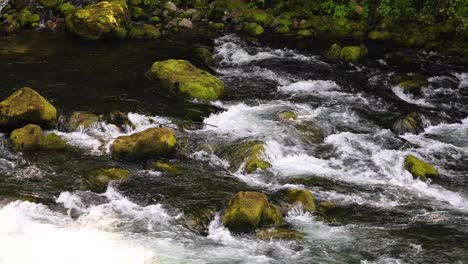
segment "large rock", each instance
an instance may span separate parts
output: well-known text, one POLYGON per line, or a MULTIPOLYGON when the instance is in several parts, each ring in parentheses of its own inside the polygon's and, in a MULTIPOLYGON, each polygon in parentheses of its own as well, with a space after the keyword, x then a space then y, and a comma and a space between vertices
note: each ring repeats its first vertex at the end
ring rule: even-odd
POLYGON ((89 113, 83 112, 73 112, 67 119, 64 125, 64 129, 67 131, 71 132, 72 131, 76 131, 80 129, 86 129, 97 123, 99 121, 99 117, 97 115, 89 113))
POLYGON ((243 170, 247 173, 251 173, 257 170, 264 170, 268 169, 272 165, 265 159, 264 152, 264 143, 259 141, 252 141, 250 142, 245 142, 238 145, 233 148, 228 150, 227 153, 220 153, 220 155, 225 157, 229 159, 230 165, 230 170, 234 171, 240 169, 242 164, 244 165, 243 170))
POLYGON ((127 136, 122 136, 117 138, 112 145, 111 148, 112 157, 116 158, 132 160, 136 159, 156 157, 164 156, 170 154, 175 150, 176 140, 176 136, 172 130, 165 128, 148 128, 150 129, 127 136))
POLYGON ((419 177, 423 179, 434 177, 438 176, 438 172, 433 166, 426 162, 421 160, 416 157, 412 155, 408 155, 405 159, 404 167, 407 170, 415 177, 419 177))
POLYGON ((36 124, 46 128, 53 127, 57 120, 57 109, 38 93, 32 89, 27 87, 24 87, 11 95, 6 99, 0 103, 0 127, 11 129, 19 128, 27 124, 36 124))
POLYGON ((224 92, 224 83, 219 79, 207 72, 197 68, 187 61, 183 60, 176 60, 172 59, 170 60, 155 62, 152 66, 149 72, 149 78, 160 80, 163 87, 176 94, 184 94, 196 98, 204 100, 217 100, 224 92))
POLYGON ((44 137, 43 132, 40 126, 31 124, 21 128, 15 130, 11 133, 10 138, 14 151, 23 151, 46 150, 54 150, 61 149, 65 148, 65 143, 60 137, 53 133, 51 133, 45 136, 44 137))
POLYGON ((106 38, 123 38, 126 34, 126 26, 130 19, 130 17, 127 5, 124 1, 117 1, 105 1, 83 7, 83 8, 76 11, 66 17, 66 24, 68 31, 79 36, 80 37, 89 40, 94 40, 106 38))
POLYGON ((225 212, 223 220, 223 225, 234 231, 243 232, 249 232, 261 227, 279 225, 283 223, 283 217, 278 207, 268 202, 268 198, 263 194, 255 192, 239 192, 231 199, 225 212))
POLYGON ((266 228, 264 229, 258 230, 256 233, 257 238, 267 241, 274 240, 302 240, 305 238, 305 234, 297 231, 285 228, 266 228))
POLYGON ((288 210, 292 208, 293 207, 300 206, 306 212, 314 212, 316 209, 315 202, 311 192, 305 189, 288 189, 285 193, 283 197, 283 200, 288 210))

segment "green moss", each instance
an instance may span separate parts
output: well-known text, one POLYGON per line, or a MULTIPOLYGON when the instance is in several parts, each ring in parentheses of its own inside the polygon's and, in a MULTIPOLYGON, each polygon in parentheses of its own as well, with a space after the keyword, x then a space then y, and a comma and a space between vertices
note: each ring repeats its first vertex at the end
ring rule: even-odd
POLYGON ((212 29, 216 30, 220 30, 224 29, 225 26, 224 23, 210 23, 209 26, 212 29))
POLYGON ((172 130, 165 128, 152 128, 127 136, 121 136, 117 138, 111 146, 112 157, 115 158, 132 160, 146 158, 159 157, 167 155, 171 153, 175 150, 176 142, 176 136, 172 130))
POLYGON ((52 105, 38 93, 32 89, 27 87, 24 87, 11 95, 6 99, 0 103, 0 126, 15 128, 19 127, 25 124, 39 124, 46 127, 53 127, 57 119, 57 111, 53 105, 52 105))
POLYGON ((207 72, 199 69, 194 66, 189 62, 184 60, 174 60, 170 60, 155 62, 152 66, 149 72, 149 77, 161 81, 163 87, 168 90, 176 94, 181 94, 188 95, 192 97, 204 100, 217 100, 224 94, 224 83, 219 79, 207 72))
POLYGON ((137 39, 155 39, 160 38, 161 34, 158 28, 154 26, 149 24, 144 24, 146 25, 140 25, 134 26, 130 29, 129 34, 128 34, 130 38, 137 39))
POLYGON ((141 6, 143 4, 143 0, 129 0, 129 5, 134 6, 141 6))
POLYGON ((262 26, 256 23, 252 23, 254 22, 250 23, 249 23, 244 26, 244 31, 248 34, 252 36, 258 36, 263 34, 264 32, 264 30, 262 26))
POLYGON ((214 63, 214 58, 212 53, 206 48, 197 48, 195 51, 196 54, 199 59, 205 63, 205 64, 210 65, 214 63))
POLYGON ((281 213, 277 207, 269 203, 266 195, 255 192, 238 192, 229 202, 223 218, 223 224, 230 229, 239 232, 248 232, 260 227, 265 226, 278 225, 282 223, 283 219, 281 213))
POLYGON ((257 169, 264 170, 268 169, 271 165, 267 160, 266 162, 263 158, 264 154, 264 148, 263 144, 260 143, 255 145, 250 148, 249 152, 250 152, 246 160, 245 161, 245 170, 247 173, 251 173, 257 170, 257 169))
POLYGON ((322 201, 324 202, 320 202, 317 207, 317 211, 322 215, 325 215, 329 213, 334 210, 337 206, 337 205, 335 202, 331 201, 322 201))
POLYGON ((148 22, 151 24, 157 24, 161 23, 161 19, 160 18, 156 16, 152 16, 149 20, 148 22))
POLYGON ((17 18, 17 19, 19 23, 22 27, 28 26, 32 26, 33 23, 36 23, 40 21, 40 16, 37 14, 32 13, 30 10, 26 9, 23 9, 18 13, 17 18))
POLYGON ((77 10, 66 17, 66 24, 68 31, 85 39, 94 40, 105 38, 115 38, 114 32, 116 28, 125 28, 130 19, 128 9, 126 3, 122 1, 104 1, 98 3, 89 5, 77 10))
POLYGON ((152 166, 155 169, 159 171, 165 171, 173 173, 178 173, 179 171, 179 170, 176 166, 170 165, 170 164, 163 161, 155 161, 152 166))
POLYGON ((368 38, 372 40, 379 41, 386 41, 392 38, 392 34, 388 31, 372 31, 368 34, 368 38))
POLYGON ((279 113, 278 116, 279 120, 283 122, 287 122, 291 120, 295 120, 297 119, 297 115, 292 111, 287 110, 279 113))
POLYGON ((143 8, 137 7, 133 7, 132 10, 132 18, 135 20, 147 20, 149 19, 149 15, 147 14, 146 13, 143 8))
POLYGON ((36 125, 29 125, 15 130, 11 133, 10 138, 14 151, 31 151, 39 149, 43 141, 43 136, 41 127, 36 125))
POLYGON ((426 77, 420 74, 409 74, 405 75, 398 75, 392 76, 391 81, 392 83, 397 85, 400 86, 405 93, 410 93, 416 95, 420 95, 422 87, 426 87, 430 84, 429 83, 426 78, 426 77))
POLYGON ((128 180, 130 172, 128 170, 117 168, 108 168, 106 169, 97 169, 90 172, 88 176, 86 181, 91 190, 97 192, 101 192, 105 191, 108 183, 114 180, 128 180))
POLYGON ((68 3, 64 3, 59 6, 59 10, 60 12, 63 16, 67 16, 74 12, 76 9, 74 5, 70 3, 66 2, 68 3))
POLYGON ((305 238, 305 234, 297 231, 285 228, 270 228, 266 229, 261 229, 256 232, 256 235, 259 239, 267 241, 274 240, 302 240, 305 238))
POLYGON ((314 199, 311 192, 305 189, 288 189, 284 197, 284 201, 292 206, 301 205, 304 211, 309 212, 314 212, 316 208, 315 204, 314 199))
POLYGON ((313 35, 313 32, 311 30, 305 29, 301 29, 303 30, 299 30, 297 33, 297 36, 302 37, 309 37, 313 35))
POLYGON ((192 14, 188 12, 185 11, 177 15, 178 18, 185 18, 190 19, 192 16, 192 14))
POLYGON ((421 114, 420 114, 416 112, 412 112, 401 118, 400 118, 396 121, 395 122, 392 127, 392 131, 393 131, 398 134, 411 133, 415 134, 420 132, 423 130, 422 125, 422 119, 421 114))
POLYGON ((341 52, 342 48, 341 46, 337 44, 333 44, 329 49, 327 53, 327 57, 330 59, 334 60, 338 60, 340 57, 341 52))
POLYGON ((283 34, 291 32, 291 30, 288 26, 284 25, 283 25, 281 26, 280 26, 276 28, 275 27, 275 32, 278 33, 283 34))
POLYGON ((367 48, 363 45, 359 46, 344 46, 340 53, 340 58, 342 61, 356 63, 366 58, 367 54, 367 48))
POLYGON ((99 121, 99 117, 96 115, 88 113, 82 112, 73 112, 68 118, 67 122, 65 123, 64 127, 66 131, 76 131, 80 129, 86 129, 90 127, 99 121))
POLYGON ((54 133, 50 133, 46 135, 43 140, 40 148, 46 150, 57 150, 64 149, 66 146, 66 144, 64 140, 54 133))
POLYGON ((263 10, 255 9, 247 9, 249 10, 245 12, 248 13, 245 15, 247 20, 264 26, 268 25, 273 19, 273 17, 264 11, 263 10))
POLYGON ((49 8, 53 8, 57 6, 59 4, 59 0, 38 0, 39 3, 45 7, 49 8))
POLYGON ((427 178, 438 176, 438 171, 431 165, 419 159, 412 155, 408 155, 405 159, 405 163, 404 165, 406 170, 407 170, 415 177, 419 177, 424 179, 427 178))

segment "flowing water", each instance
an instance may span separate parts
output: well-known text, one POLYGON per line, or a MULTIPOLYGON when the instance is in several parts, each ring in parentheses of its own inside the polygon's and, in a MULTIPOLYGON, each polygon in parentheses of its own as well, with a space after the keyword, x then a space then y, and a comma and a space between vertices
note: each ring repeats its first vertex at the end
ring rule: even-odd
POLYGON ((52 101, 62 114, 77 110, 104 113, 115 110, 125 111, 136 127, 123 130, 102 122, 88 129, 70 133, 54 131, 77 149, 64 152, 12 153, 3 135, 1 141, 0 174, 0 263, 146 263, 466 263, 468 258, 468 70, 462 60, 424 52, 388 53, 371 47, 369 61, 361 65, 333 63, 324 59, 323 48, 312 45, 308 48, 265 40, 264 44, 244 41, 234 35, 221 36, 212 43, 209 36, 189 35, 170 40, 117 43, 92 43, 66 38, 60 34, 28 32, 0 41, 0 95, 4 98, 21 86, 31 86, 52 101), (231 196, 239 191, 254 190, 273 195, 278 189, 300 187, 310 189, 317 201, 335 201, 338 207, 331 216, 322 217, 292 209, 286 217, 288 224, 307 235, 304 241, 261 241, 252 234, 234 234, 222 226, 222 212, 231 196), (173 99, 144 76, 153 61, 169 58, 187 59, 219 76, 227 84, 228 96, 211 105, 173 99), (176 129, 179 143, 177 154, 170 161, 181 168, 182 173, 155 172, 149 169, 149 162, 123 163, 109 159, 109 146, 114 138, 161 124, 176 129), (273 166, 266 171, 245 175, 241 170, 232 170, 225 154, 229 148, 250 140, 265 141, 265 156, 273 166), (90 169, 110 166, 124 167, 131 171, 130 180, 123 182, 112 182, 103 195, 88 191, 84 179, 90 169), (389 84, 393 73, 422 72, 428 76, 430 85, 418 99, 389 84), (425 182, 414 178, 402 168, 406 154, 416 155, 437 167, 441 175, 436 180, 425 182), (426 127, 423 133, 398 136, 389 130, 394 119, 412 111, 424 113, 426 127), (182 225, 184 217, 207 207, 218 212, 209 224, 206 236, 197 235, 182 225), (193 54, 193 47, 215 46, 216 65, 208 70, 193 54), (309 143, 296 124, 307 126, 311 124, 320 128, 324 137, 324 143, 309 143), (295 125, 278 121, 277 114, 285 110, 292 110, 299 114, 295 125), (181 129, 181 124, 193 129, 181 129))

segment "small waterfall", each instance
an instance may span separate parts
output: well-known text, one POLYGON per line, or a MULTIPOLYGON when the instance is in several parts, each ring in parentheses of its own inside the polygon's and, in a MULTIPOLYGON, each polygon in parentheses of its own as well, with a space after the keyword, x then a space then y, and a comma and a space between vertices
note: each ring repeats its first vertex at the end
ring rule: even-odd
POLYGON ((2 17, 2 16, 1 12, 4 7, 8 4, 9 0, 0 0, 0 17, 2 17))

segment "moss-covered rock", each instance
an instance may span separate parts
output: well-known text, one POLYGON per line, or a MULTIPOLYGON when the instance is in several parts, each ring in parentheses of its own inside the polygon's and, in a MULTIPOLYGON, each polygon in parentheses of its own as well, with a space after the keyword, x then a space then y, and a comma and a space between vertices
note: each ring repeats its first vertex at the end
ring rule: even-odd
POLYGON ((73 131, 77 131, 80 129, 86 129, 97 123, 99 121, 99 117, 97 115, 89 113, 83 112, 73 112, 67 119, 66 123, 64 125, 64 130, 69 132, 73 131))
POLYGON ((86 181, 90 189, 95 192, 101 192, 105 191, 108 183, 114 180, 128 180, 130 172, 126 169, 114 168, 108 168, 106 169, 97 169, 90 172, 88 176, 86 181))
POLYGON ((410 74, 396 75, 392 76, 391 81, 394 85, 398 85, 403 91, 403 92, 412 94, 416 96, 417 96, 421 95, 422 89, 425 87, 429 86, 429 82, 427 81, 426 77, 421 74, 416 73, 414 74, 410 74))
POLYGON ((131 9, 131 13, 133 20, 139 21, 137 20, 147 20, 151 17, 143 10, 145 9, 138 7, 134 7, 131 9))
POLYGON ((324 132, 322 128, 317 124, 314 122, 308 121, 310 122, 293 122, 292 124, 298 133, 304 141, 310 144, 318 144, 323 143, 324 139, 324 132))
POLYGON ((251 36, 258 36, 263 34, 264 32, 264 30, 262 26, 256 23, 252 22, 253 23, 249 23, 244 26, 244 32, 251 36))
POLYGON ((70 3, 66 2, 67 3, 64 3, 59 6, 59 10, 62 15, 66 17, 67 16, 74 12, 76 9, 74 5, 70 3))
POLYGON ((9 20, 6 20, 0 24, 0 33, 7 34, 12 34, 16 32, 20 29, 21 26, 20 25, 17 21, 12 19, 7 19, 9 20))
POLYGON ((218 30, 223 30, 225 26, 225 24, 223 23, 210 23, 209 26, 211 29, 218 30))
POLYGON ((388 31, 384 30, 385 31, 372 31, 368 34, 368 38, 375 41, 387 41, 391 39, 392 38, 392 34, 388 31))
POLYGON ((11 133, 10 138, 14 151, 31 151, 38 150, 41 146, 43 142, 43 135, 41 127, 37 125, 28 125, 24 127, 15 130, 11 133))
POLYGON ((285 202, 287 208, 289 209, 296 206, 302 206, 303 210, 306 212, 314 212, 316 209, 315 202, 311 192, 309 190, 303 189, 288 189, 285 193, 282 200, 285 202))
POLYGON ((44 137, 43 132, 40 126, 31 124, 18 129, 14 129, 10 135, 10 139, 12 143, 13 149, 16 151, 23 151, 46 150, 58 150, 66 148, 66 143, 59 136, 54 133, 50 133, 45 136, 44 137))
POLYGON ((327 57, 330 59, 335 60, 340 60, 346 62, 356 63, 360 61, 361 61, 367 57, 368 50, 367 49, 364 45, 356 46, 349 46, 341 47, 341 46, 337 44, 333 44, 329 49, 327 53, 327 57))
POLYGON ((104 119, 107 123, 112 124, 118 127, 123 131, 126 131, 131 129, 135 129, 135 126, 129 118, 127 113, 122 112, 118 111, 114 111, 104 116, 104 119))
POLYGON ((173 173, 175 173, 179 172, 179 168, 166 162, 158 160, 159 161, 155 161, 152 165, 153 168, 158 171, 165 171, 173 173))
POLYGON ((229 202, 223 218, 223 224, 231 230, 241 232, 249 232, 254 230, 259 227, 279 225, 283 223, 283 218, 279 208, 268 202, 268 198, 263 194, 255 192, 238 192, 229 202))
POLYGON ((210 65, 214 63, 214 58, 212 53, 206 48, 197 48, 195 51, 196 54, 199 59, 204 63, 208 65, 210 65))
POLYGON ((415 177, 419 177, 424 179, 426 178, 430 178, 438 176, 438 172, 433 166, 426 162, 419 159, 413 155, 408 155, 405 159, 404 167, 407 170, 415 177))
POLYGON ((39 20, 40 22, 40 17, 39 15, 32 12, 28 9, 25 8, 20 11, 16 17, 19 23, 22 27, 30 26, 33 27, 36 25, 38 25, 39 20))
POLYGON ((60 150, 65 148, 66 146, 66 144, 64 140, 56 134, 54 133, 48 133, 43 139, 40 149, 47 150, 60 150))
POLYGON ((182 225, 186 228, 195 233, 199 235, 206 236, 208 235, 209 227, 209 225, 214 218, 215 218, 216 212, 215 210, 211 209, 201 209, 203 210, 198 210, 194 212, 192 211, 189 213, 191 214, 184 218, 182 225))
POLYGON ((155 39, 160 38, 161 34, 158 28, 153 25, 149 24, 146 24, 142 25, 133 25, 128 33, 128 36, 133 39, 155 39))
POLYGON ((392 131, 398 134, 402 134, 407 133, 417 134, 423 131, 424 131, 424 129, 422 119, 422 115, 419 113, 415 112, 411 112, 411 113, 399 118, 394 122, 392 127, 392 131))
POLYGON ((311 37, 313 34, 312 30, 308 29, 302 29, 297 32, 297 36, 302 37, 311 37))
POLYGON ((157 16, 152 16, 148 21, 148 23, 156 25, 157 24, 161 23, 161 18, 157 16))
POLYGON ((152 66, 149 72, 149 76, 150 78, 159 80, 164 88, 175 94, 181 94, 204 100, 216 100, 220 98, 224 92, 224 83, 219 79, 207 72, 197 68, 187 61, 183 60, 174 60, 170 60, 155 62, 152 66))
POLYGON ((130 18, 128 8, 125 1, 105 1, 83 7, 83 8, 76 11, 66 17, 66 25, 68 31, 82 38, 89 40, 94 40, 106 38, 120 38, 121 36, 122 29, 126 27, 130 18))
POLYGON ((293 111, 287 110, 285 111, 281 111, 283 112, 278 113, 278 120, 283 123, 288 123, 292 121, 293 120, 297 120, 297 115, 293 111))
POLYGON ((264 154, 264 143, 259 141, 252 141, 240 143, 228 148, 224 151, 217 153, 219 156, 229 160, 230 166, 230 171, 236 171, 240 169, 243 164, 243 171, 247 173, 251 173, 257 170, 257 169, 264 170, 271 166, 269 162, 265 159, 264 154))
POLYGON ((274 240, 302 240, 305 238, 305 234, 301 232, 299 232, 295 230, 284 228, 265 228, 263 229, 257 230, 256 235, 259 239, 267 241, 274 240))
POLYGON ((24 87, 11 95, 6 99, 0 103, 0 127, 11 129, 18 128, 28 124, 37 124, 47 128, 53 127, 57 120, 57 109, 38 93, 32 89, 27 87, 24 87))
POLYGON ((264 170, 268 169, 271 165, 269 162, 264 159, 264 145, 260 143, 254 145, 250 147, 248 151, 249 153, 245 161, 245 170, 247 173, 251 173, 257 170, 257 169, 264 170))
POLYGON ((172 153, 175 149, 176 143, 176 137, 173 131, 167 128, 150 128, 144 131, 135 133, 131 135, 118 137, 111 146, 112 157, 115 158, 132 160, 146 158, 158 157, 165 156, 172 153))

